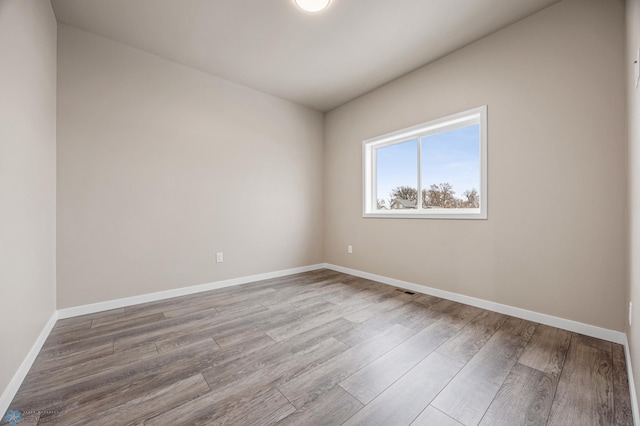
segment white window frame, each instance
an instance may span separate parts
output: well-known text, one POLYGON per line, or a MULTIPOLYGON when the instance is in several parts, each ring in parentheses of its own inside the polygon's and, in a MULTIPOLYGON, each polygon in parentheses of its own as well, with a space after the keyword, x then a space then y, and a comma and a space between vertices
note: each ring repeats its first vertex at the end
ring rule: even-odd
POLYGON ((479 107, 430 121, 363 141, 363 217, 384 218, 420 218, 443 219, 487 219, 487 105, 479 107), (426 209, 422 207, 421 166, 420 152, 421 148, 421 139, 424 137, 468 126, 478 124, 480 129, 480 208, 463 208, 455 209, 433 208, 426 209), (416 209, 400 209, 378 210, 377 205, 376 153, 377 149, 415 139, 418 139, 418 197, 416 209))

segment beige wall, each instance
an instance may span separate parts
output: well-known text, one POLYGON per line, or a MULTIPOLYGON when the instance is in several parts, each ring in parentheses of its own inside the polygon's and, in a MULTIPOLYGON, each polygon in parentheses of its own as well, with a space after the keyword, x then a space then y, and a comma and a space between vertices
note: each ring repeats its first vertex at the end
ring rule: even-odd
POLYGON ((63 308, 322 262, 322 114, 156 57, 80 30, 59 25, 58 134, 58 307, 63 308), (215 253, 224 251, 224 262, 217 265, 215 253))
POLYGON ((0 394, 4 391, 55 309, 55 277, 56 117, 56 23, 50 2, 41 0, 0 0, 0 299, 1 303, 0 338, 2 349, 0 353, 0 394))
MULTIPOLYGON (((59 27, 58 68, 58 308, 62 308, 305 265, 324 261, 621 331, 625 329, 627 296, 640 308, 640 265, 630 262, 630 297, 627 292, 625 131, 624 89, 628 86, 629 117, 631 260, 640 243, 640 132, 638 92, 620 78, 624 71, 623 0, 566 0, 329 113, 324 126, 321 114, 66 26, 59 27), (489 105, 489 221, 362 219, 361 214, 361 140, 482 104, 489 105), (216 251, 225 252, 225 263, 215 264, 216 251), (354 254, 346 255, 346 244, 354 245, 354 254)), ((0 300, 4 300, 0 336, 6 343, 0 356, 0 389, 5 389, 56 306, 56 23, 48 0, 0 0, 0 230, 0 300)), ((640 0, 627 0, 627 71, 631 74, 632 52, 640 42, 640 0)), ((640 336, 632 326, 628 330, 636 381, 640 384, 640 336)))
POLYGON ((615 330, 624 330, 627 273, 626 242, 626 157, 624 87, 622 80, 624 57, 624 1, 566 0, 328 113, 325 130, 325 258, 326 262, 615 330), (362 140, 484 104, 488 105, 489 197, 488 220, 362 219, 362 140), (347 254, 347 244, 353 245, 354 254, 347 254))
POLYGON ((630 261, 630 292, 629 299, 634 303, 634 315, 633 326, 627 328, 635 385, 640 387, 640 327, 638 326, 640 318, 640 88, 635 88, 634 79, 634 62, 637 49, 640 48, 640 0, 627 0, 627 55, 625 64, 627 73, 625 84, 627 91, 627 122, 629 149, 629 170, 630 250, 629 255, 630 261))

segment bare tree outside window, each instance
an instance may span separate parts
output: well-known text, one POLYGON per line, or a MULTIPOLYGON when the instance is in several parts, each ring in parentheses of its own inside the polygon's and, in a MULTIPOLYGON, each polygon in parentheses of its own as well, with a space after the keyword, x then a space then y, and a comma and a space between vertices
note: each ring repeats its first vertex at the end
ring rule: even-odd
MULTIPOLYGON (((422 194, 422 207, 427 209, 432 208, 479 208, 479 195, 477 189, 473 188, 464 191, 461 198, 455 196, 456 192, 453 189, 452 185, 448 183, 432 184, 429 189, 423 189, 422 194)), ((417 204, 417 189, 405 186, 401 186, 393 189, 390 194, 389 201, 379 200, 379 205, 390 206, 391 209, 414 208, 417 204)))

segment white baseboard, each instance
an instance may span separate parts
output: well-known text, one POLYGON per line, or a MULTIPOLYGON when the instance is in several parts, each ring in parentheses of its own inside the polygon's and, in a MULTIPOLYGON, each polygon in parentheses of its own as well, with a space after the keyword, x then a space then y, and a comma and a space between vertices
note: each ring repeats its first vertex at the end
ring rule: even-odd
POLYGON ((633 373, 632 368, 631 358, 628 339, 625 333, 624 340, 624 345, 626 364, 627 368, 628 382, 630 394, 631 406, 633 416, 634 424, 636 425, 640 425, 640 414, 637 397, 633 373))
POLYGON ((54 311, 52 315, 46 324, 30 350, 15 374, 9 384, 5 389, 0 398, 0 416, 4 417, 4 413, 10 408, 9 406, 16 394, 44 344, 55 324, 58 318, 57 311, 54 311))
POLYGON ((433 288, 366 272, 331 264, 323 264, 324 268, 402 288, 416 292, 435 296, 492 311, 555 327, 624 345, 626 335, 622 332, 607 329, 574 321, 511 306, 433 288))
POLYGON ((0 416, 4 416, 7 410, 10 409, 9 405, 15 396, 55 324, 57 320, 114 309, 181 296, 254 282, 322 269, 324 264, 312 265, 265 273, 204 284, 186 287, 125 298, 63 309, 55 311, 45 326, 34 344, 0 398, 0 416))
POLYGON ((61 309, 54 312, 0 399, 0 413, 5 413, 41 349, 57 320, 160 300, 234 286, 269 279, 277 278, 324 268, 402 288, 416 292, 431 295, 551 326, 624 345, 626 358, 634 423, 640 425, 640 420, 627 338, 625 333, 531 311, 485 300, 433 288, 331 264, 325 263, 254 275, 187 287, 69 308, 61 309))
POLYGON ((253 282, 281 277, 320 269, 324 267, 323 263, 307 266, 254 275, 214 282, 164 291, 146 294, 102 302, 61 309, 58 310, 58 318, 63 319, 125 307, 145 303, 219 289, 253 282))

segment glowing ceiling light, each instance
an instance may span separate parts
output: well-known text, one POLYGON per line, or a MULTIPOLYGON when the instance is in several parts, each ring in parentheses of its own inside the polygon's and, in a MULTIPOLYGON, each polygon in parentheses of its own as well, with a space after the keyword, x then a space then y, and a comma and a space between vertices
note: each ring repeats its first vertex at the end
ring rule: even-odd
POLYGON ((323 10, 329 6, 330 0, 295 0, 295 3, 302 9, 309 12, 318 12, 323 10))

